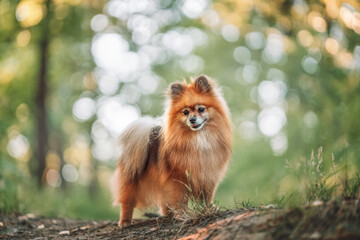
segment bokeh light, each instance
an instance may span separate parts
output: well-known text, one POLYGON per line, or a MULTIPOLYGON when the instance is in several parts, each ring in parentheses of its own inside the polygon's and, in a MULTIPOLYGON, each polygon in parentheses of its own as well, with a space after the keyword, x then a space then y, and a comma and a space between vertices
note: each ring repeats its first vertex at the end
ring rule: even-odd
POLYGON ((280 81, 263 81, 259 84, 258 88, 258 92, 260 97, 260 103, 268 106, 269 105, 274 105, 282 102, 287 91, 285 84, 280 81))
POLYGON ((74 104, 73 109, 73 115, 77 121, 86 121, 88 120, 95 114, 96 110, 95 101, 92 99, 88 97, 78 99, 74 104))
POLYGON ((22 26, 26 27, 30 27, 35 25, 39 23, 42 19, 44 16, 44 10, 46 10, 43 5, 42 1, 22 0, 18 5, 16 9, 16 19, 20 22, 22 26))
POLYGON ((61 172, 63 177, 65 181, 70 182, 76 182, 78 179, 79 175, 77 170, 76 167, 70 164, 66 164, 62 167, 62 171, 61 172))
POLYGON ((29 142, 26 137, 20 134, 16 133, 15 133, 11 135, 15 135, 15 136, 11 138, 7 145, 7 150, 10 155, 15 158, 19 159, 23 159, 26 155, 28 152, 30 148, 30 146, 29 142))
POLYGON ((304 58, 302 60, 302 66, 305 72, 309 73, 310 74, 315 74, 317 72, 318 68, 318 62, 315 58, 308 56, 304 56, 304 58))
POLYGON ((20 32, 17 36, 16 41, 17 39, 17 43, 20 47, 24 47, 29 44, 29 43, 31 39, 31 34, 29 30, 24 30, 20 32))
POLYGON ((127 125, 139 118, 140 114, 138 109, 133 106, 123 104, 121 100, 115 97, 104 98, 98 100, 98 107, 97 116, 103 125, 113 136, 118 136, 125 129, 127 125))
POLYGON ((182 12, 188 17, 191 18, 196 19, 194 18, 199 18, 204 10, 207 6, 207 0, 182 0, 181 7, 182 12))
POLYGON ((272 150, 275 156, 279 156, 283 155, 286 151, 288 147, 288 142, 287 138, 283 132, 279 132, 278 134, 271 138, 271 142, 270 140, 272 150))
POLYGON ((46 180, 49 186, 50 185, 52 187, 60 187, 61 183, 62 182, 61 177, 58 171, 53 169, 51 169, 47 171, 46 176, 46 180))
POLYGON ((96 15, 92 18, 90 23, 91 27, 92 30, 96 32, 100 32, 104 30, 108 25, 109 23, 108 17, 106 15, 102 14, 97 14, 99 15, 96 15))
POLYGON ((265 45, 265 41, 266 41, 263 33, 259 32, 251 32, 247 34, 246 34, 245 38, 247 46, 252 49, 254 50, 258 50, 262 49, 265 45))
POLYGON ((239 30, 236 26, 232 25, 226 25, 222 27, 221 32, 224 39, 229 42, 235 42, 239 39, 240 35, 240 31, 239 30))
POLYGON ((284 47, 284 43, 282 37, 279 33, 273 33, 268 35, 267 40, 266 46, 263 52, 264 60, 270 64, 273 64, 280 63, 284 56, 285 56, 284 47))
POLYGON ((236 48, 235 47, 233 54, 234 57, 237 62, 241 64, 245 64, 249 62, 251 59, 251 53, 249 49, 245 47, 241 46, 240 46, 236 48))
POLYGON ((283 128, 287 121, 286 115, 283 109, 279 107, 273 107, 261 111, 258 117, 258 125, 260 130, 264 135, 272 137, 279 133, 282 128, 283 128))

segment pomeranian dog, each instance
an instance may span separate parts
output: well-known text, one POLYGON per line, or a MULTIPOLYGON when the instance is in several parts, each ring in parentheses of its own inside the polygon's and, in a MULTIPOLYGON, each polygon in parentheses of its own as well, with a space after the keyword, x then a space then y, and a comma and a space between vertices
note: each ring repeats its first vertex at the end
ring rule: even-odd
POLYGON ((141 118, 133 123, 121 134, 120 141, 122 152, 111 184, 113 195, 114 205, 121 204, 120 219, 118 225, 122 227, 131 224, 134 207, 141 209, 151 206, 158 206, 162 215, 170 214, 174 210, 180 210, 186 208, 189 198, 189 189, 196 200, 204 201, 207 205, 211 206, 216 189, 224 175, 231 156, 231 124, 229 110, 220 90, 215 81, 206 76, 200 76, 191 80, 189 85, 185 81, 172 83, 167 90, 167 98, 163 120, 163 125, 157 125, 155 120, 149 117, 141 118))

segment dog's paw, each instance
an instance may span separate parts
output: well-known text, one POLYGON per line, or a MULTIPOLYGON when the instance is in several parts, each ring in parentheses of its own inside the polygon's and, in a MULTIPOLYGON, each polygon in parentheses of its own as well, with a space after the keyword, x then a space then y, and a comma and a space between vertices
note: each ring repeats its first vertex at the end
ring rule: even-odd
POLYGON ((124 228, 125 228, 131 225, 131 221, 126 221, 122 220, 124 221, 120 221, 119 220, 118 225, 121 229, 124 228))

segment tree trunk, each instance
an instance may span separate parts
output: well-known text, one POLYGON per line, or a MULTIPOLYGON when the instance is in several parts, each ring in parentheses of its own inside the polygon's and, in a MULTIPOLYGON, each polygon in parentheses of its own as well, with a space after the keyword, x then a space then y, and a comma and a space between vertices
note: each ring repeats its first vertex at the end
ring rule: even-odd
POLYGON ((40 64, 39 72, 37 88, 37 92, 35 100, 36 105, 37 131, 36 133, 37 137, 36 156, 37 160, 36 179, 37 177, 38 186, 41 187, 43 182, 44 175, 44 171, 46 167, 46 157, 48 149, 48 137, 47 114, 46 100, 47 94, 48 72, 48 51, 49 41, 48 26, 50 6, 50 0, 46 2, 47 11, 47 15, 42 21, 42 36, 39 45, 40 57, 39 66, 40 64))
POLYGON ((37 118, 37 159, 38 163, 36 172, 39 186, 43 185, 42 184, 42 180, 44 171, 46 167, 46 156, 48 149, 48 140, 47 117, 46 101, 47 91, 47 68, 48 46, 48 40, 46 36, 40 43, 40 69, 38 81, 38 86, 36 98, 37 118))

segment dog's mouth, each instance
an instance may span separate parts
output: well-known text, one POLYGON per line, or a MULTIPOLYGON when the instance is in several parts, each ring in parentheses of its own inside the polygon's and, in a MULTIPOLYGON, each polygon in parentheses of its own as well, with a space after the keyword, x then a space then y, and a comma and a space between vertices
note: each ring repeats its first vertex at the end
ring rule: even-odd
POLYGON ((192 124, 191 127, 192 130, 200 130, 204 125, 207 119, 204 119, 204 121, 198 124, 192 124))

